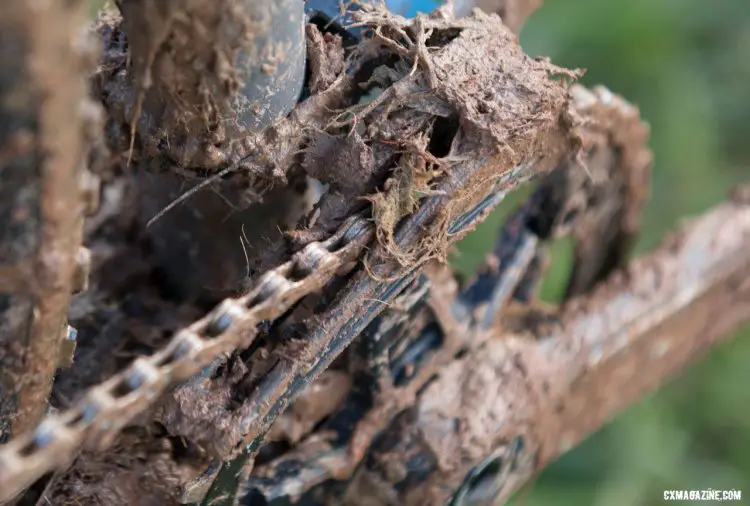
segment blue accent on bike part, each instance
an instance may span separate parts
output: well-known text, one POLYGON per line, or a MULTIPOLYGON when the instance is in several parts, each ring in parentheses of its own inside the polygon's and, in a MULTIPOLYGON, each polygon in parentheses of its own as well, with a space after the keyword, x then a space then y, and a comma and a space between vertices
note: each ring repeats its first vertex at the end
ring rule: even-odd
MULTIPOLYGON (((419 12, 428 13, 434 10, 443 3, 441 0, 386 0, 385 5, 391 12, 408 18, 413 17, 419 12)), ((336 17, 339 13, 339 0, 307 0, 305 3, 307 12, 318 11, 323 13, 330 17, 336 17)))
POLYGON ((438 0, 387 0, 386 5, 390 11, 408 18, 414 17, 418 12, 428 13, 434 10, 440 6, 442 2, 438 0))
MULTIPOLYGON (((341 16, 339 0, 306 0, 305 5, 305 10, 309 20, 317 17, 322 17, 327 20, 333 20, 335 24, 349 32, 354 37, 359 38, 362 31, 358 28, 347 28, 347 25, 351 24, 352 20, 349 15, 341 16)), ((418 13, 430 13, 444 3, 442 0, 386 0, 386 7, 393 13, 409 18, 415 17, 418 13)), ((350 6, 349 11, 357 10, 357 6, 350 6)), ((462 4, 468 2, 473 4, 473 0, 463 0, 462 4)), ((368 0, 375 3, 378 0, 368 0)))

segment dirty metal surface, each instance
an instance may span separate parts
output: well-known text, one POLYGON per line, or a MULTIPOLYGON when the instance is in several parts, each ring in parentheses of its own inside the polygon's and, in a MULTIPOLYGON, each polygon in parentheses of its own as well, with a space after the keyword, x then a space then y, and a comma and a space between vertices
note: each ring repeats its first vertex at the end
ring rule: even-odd
MULTIPOLYGON (((447 367, 421 394, 405 427, 394 427, 393 440, 405 442, 394 448, 382 448, 375 458, 382 472, 373 477, 362 476, 364 482, 391 483, 398 504, 439 504, 454 496, 455 491, 497 449, 514 447, 512 469, 497 465, 487 478, 492 485, 493 500, 501 502, 540 469, 627 406, 633 400, 651 390, 750 319, 750 202, 728 201, 666 241, 659 250, 639 260, 598 287, 592 294, 571 300, 552 324, 523 335, 495 334, 476 349, 447 367), (385 469, 415 454, 426 455, 440 464, 428 469, 420 469, 420 477, 400 475, 395 484, 385 469), (720 310, 723 317, 719 322, 711 316, 720 310)), ((363 468, 362 475, 375 471, 363 468)))
POLYGON ((0 94, 13 97, 0 105, 0 176, 0 337, 0 444, 20 434, 39 422, 46 412, 48 397, 56 369, 65 363, 76 332, 68 329, 65 320, 71 292, 85 289, 87 254, 81 247, 83 214, 93 209, 98 191, 96 179, 86 169, 87 142, 95 141, 101 110, 86 98, 85 76, 80 74, 94 61, 92 45, 74 43, 74 34, 86 24, 84 10, 81 4, 32 6, 25 2, 8 2, 3 6, 0 22, 3 39, 0 57, 0 94))
MULTIPOLYGON (((268 361, 270 366, 232 408, 229 431, 215 431, 206 442, 188 432, 187 441, 206 450, 216 460, 205 470, 202 491, 191 498, 199 502, 218 471, 233 475, 235 499, 242 505, 256 500, 323 504, 326 498, 353 504, 366 493, 372 504, 475 504, 503 498, 538 469, 610 417, 630 399, 648 389, 747 317, 750 214, 748 199, 736 197, 673 238, 666 246, 621 274, 610 275, 623 265, 649 191, 650 153, 643 147, 649 133, 635 109, 602 87, 590 91, 576 85, 569 90, 570 108, 563 116, 577 143, 519 143, 520 159, 501 154, 459 160, 397 228, 390 245, 380 241, 381 228, 366 214, 356 214, 325 239, 310 241, 282 265, 266 272, 247 295, 226 300, 207 316, 178 331, 165 347, 88 391, 71 409, 46 418, 33 433, 17 438, 0 450, 0 502, 12 497, 45 472, 68 466, 82 450, 102 448, 119 440, 117 434, 156 407, 166 412, 165 398, 194 395, 195 387, 241 353, 248 363, 268 361), (468 286, 459 287, 450 270, 433 262, 403 262, 387 246, 416 250, 441 228, 448 208, 446 244, 455 242, 482 220, 517 184, 545 174, 537 191, 505 224, 488 264, 468 286), (563 234, 577 239, 576 262, 567 293, 572 299, 560 312, 530 305, 545 266, 544 242, 563 234), (342 287, 305 324, 303 336, 273 350, 257 342, 272 329, 280 332, 311 295, 336 285, 342 287), (325 408, 315 407, 309 390, 329 372, 340 375, 343 352, 349 380, 325 408), (289 438, 299 445, 253 468, 266 440, 289 438), (725 322, 708 329, 710 313, 720 306, 728 315, 725 322), (601 384, 619 384, 628 394, 611 400, 601 384), (306 425, 291 418, 303 412, 315 422, 306 425), (635 364, 651 363, 650 374, 638 374, 635 364), (582 422, 582 409, 597 414, 582 422), (240 455, 222 469, 217 463, 240 455)), ((172 436, 186 438, 180 431, 199 420, 187 418, 174 425, 162 418, 172 436)), ((144 446, 151 440, 129 432, 121 436, 144 446)))
MULTIPOLYGON (((251 346, 260 322, 273 320, 283 314, 305 295, 319 290, 331 280, 339 268, 358 259, 372 236, 372 227, 363 217, 352 217, 329 240, 311 243, 280 267, 266 274, 257 287, 246 296, 227 300, 209 315, 176 334, 167 347, 150 357, 140 358, 127 370, 89 391, 73 409, 47 419, 31 434, 14 440, 0 452, 0 482, 4 497, 10 497, 45 471, 69 464, 80 447, 103 447, 134 417, 154 403, 168 388, 211 366, 220 355, 251 346)), ((268 428, 299 391, 325 369, 331 362, 418 274, 420 266, 406 268, 386 258, 371 271, 354 275, 332 311, 318 320, 318 335, 307 336, 307 347, 293 359, 280 359, 239 410, 243 439, 250 453, 257 451, 268 428)), ((466 164, 443 183, 438 195, 427 199, 424 204, 398 231, 397 242, 403 246, 419 238, 428 224, 478 168, 491 173, 493 166, 466 164)), ((507 191, 520 181, 534 175, 534 168, 521 166, 496 181, 488 195, 469 199, 466 210, 454 219, 450 229, 452 239, 456 240, 469 230, 502 200, 507 191)), ((579 90, 576 104, 584 115, 587 108, 600 104, 602 95, 609 102, 614 98, 601 89, 598 95, 579 90)), ((620 112, 637 121, 637 112, 617 101, 620 112)), ((369 435, 354 446, 360 453, 369 446, 369 435)), ((447 360, 459 345, 455 343, 442 359, 447 360)), ((223 446, 234 447, 241 441, 229 440, 223 446)), ((393 412, 400 406, 397 402, 385 410, 393 412)), ((596 137, 587 146, 593 150, 596 137)))
MULTIPOLYGON (((356 348, 362 358, 356 362, 354 391, 347 402, 308 441, 314 450, 308 454, 296 450, 254 470, 244 484, 246 497, 264 498, 270 505, 303 498, 301 504, 327 504, 325 499, 312 500, 311 494, 355 502, 366 495, 381 504, 401 503, 393 494, 380 496, 387 482, 369 472, 391 474, 406 480, 392 483, 399 490, 412 482, 418 482, 434 471, 435 455, 417 451, 411 434, 388 435, 390 425, 400 426, 433 380, 459 356, 484 347, 491 334, 513 333, 514 307, 528 307, 543 274, 544 245, 548 240, 565 235, 583 237, 607 224, 617 232, 600 242, 600 248, 579 248, 578 261, 607 267, 595 270, 596 276, 574 274, 569 285, 589 289, 624 264, 627 248, 621 248, 622 234, 627 238, 647 194, 651 157, 644 145, 648 131, 630 106, 601 87, 592 92, 577 86, 572 89, 578 107, 592 118, 584 160, 588 173, 575 162, 562 165, 540 180, 538 188, 503 225, 489 261, 474 280, 460 290, 447 267, 432 265, 396 297, 385 312, 365 329, 356 348), (334 453, 336 465, 326 468, 321 462, 334 453), (630 220, 616 219, 607 210, 613 207, 630 220), (356 469, 360 470, 349 486, 337 491, 356 469), (301 473, 292 477, 274 470, 295 469, 301 473), (385 463, 378 460, 385 446, 389 448, 385 463), (598 199, 603 191, 610 194, 611 199, 598 199), (319 455, 321 440, 328 441, 319 455), (341 459, 348 459, 348 466, 341 464, 341 459)), ((529 318, 516 326, 521 329, 555 320, 555 313, 529 318)), ((521 437, 511 453, 525 455, 521 437)), ((468 472, 466 480, 475 481, 468 472)))
POLYGON ((364 219, 354 217, 339 232, 323 243, 312 243, 290 261, 268 273, 254 290, 240 298, 226 301, 210 314, 175 335, 168 345, 153 356, 138 359, 127 371, 90 390, 74 408, 60 415, 46 418, 33 433, 13 440, 3 448, 0 466, 0 498, 8 498, 46 471, 69 463, 83 442, 105 444, 133 417, 152 403, 169 386, 200 372, 222 354, 251 344, 259 322, 277 318, 303 296, 322 287, 344 263, 356 258, 370 237, 371 231, 364 219))
MULTIPOLYGON (((70 463, 80 449, 99 448, 113 442, 118 432, 158 402, 162 415, 159 420, 173 436, 191 441, 217 459, 227 459, 248 446, 254 451, 266 431, 292 398, 328 366, 421 268, 426 256, 435 256, 484 218, 512 187, 536 174, 547 172, 577 150, 580 139, 575 132, 566 83, 552 78, 554 74, 577 75, 524 55, 515 38, 496 17, 478 14, 459 25, 463 35, 436 38, 440 51, 425 53, 420 47, 435 30, 450 30, 453 22, 438 16, 410 21, 417 41, 405 41, 412 49, 395 53, 415 65, 421 58, 431 75, 411 72, 403 65, 398 67, 403 76, 378 99, 408 125, 415 124, 422 143, 431 123, 446 114, 465 119, 453 138, 444 139, 446 155, 437 179, 413 212, 395 209, 406 218, 396 227, 401 215, 391 213, 391 243, 363 250, 375 230, 383 232, 382 219, 351 218, 328 239, 309 242, 287 262, 263 275, 249 295, 224 301, 211 315, 178 332, 168 345, 156 354, 138 359, 130 367, 89 391, 73 408, 45 420, 35 432, 10 443, 0 455, 0 482, 10 495, 46 470, 70 463), (186 415, 163 404, 200 398, 203 379, 210 385, 215 371, 237 350, 249 355, 254 349, 259 323, 267 330, 273 321, 294 309, 298 302, 333 281, 344 287, 328 305, 335 308, 313 318, 318 332, 295 350, 273 349, 269 368, 234 402, 240 405, 207 416, 229 415, 229 420, 206 420, 205 411, 196 410, 186 415), (427 94, 430 86, 437 88, 438 102, 422 110, 400 94, 427 94), (490 42, 484 48, 493 58, 479 58, 470 52, 475 36, 490 42), (394 254, 407 249, 417 261, 405 262, 394 254), (349 279, 334 279, 341 268, 349 279), (437 82, 437 75, 451 76, 437 82), (493 79, 499 72, 505 79, 493 79)), ((390 120, 369 103, 354 107, 359 118, 386 131, 372 134, 378 152, 394 153, 390 120)), ((313 97, 301 103, 286 122, 287 127, 299 129, 314 111, 330 113, 313 97)), ((390 32, 404 33, 384 12, 365 12, 381 31, 375 47, 394 49, 383 37, 390 32)), ((283 150, 274 160, 283 160, 296 151, 297 135, 282 136, 280 123, 274 132, 289 142, 264 147, 283 150)), ((418 143, 412 143, 405 163, 432 156, 418 143)), ((403 165, 398 169, 433 178, 424 168, 403 165)), ((332 134, 343 140, 354 138, 334 129, 332 134)), ((116 44, 115 60, 122 60, 121 46, 116 44)), ((341 119, 339 128, 349 131, 350 123, 341 119)), ((137 441, 139 447, 149 446, 146 439, 137 441)), ((390 156, 384 162, 386 168, 395 161, 390 156)), ((401 197, 393 190, 388 197, 401 197)), ((321 178, 339 175, 322 173, 321 178)))
MULTIPOLYGON (((396 410, 383 410, 394 389, 375 390, 377 397, 368 419, 358 421, 343 440, 324 436, 328 431, 341 429, 335 418, 351 416, 345 408, 333 416, 332 421, 288 454, 254 470, 244 484, 244 498, 264 499, 269 504, 323 505, 333 500, 354 505, 367 496, 368 504, 459 505, 502 503, 529 478, 641 396, 653 390, 750 319, 750 198, 728 200, 667 239, 658 250, 617 272, 587 295, 571 299, 560 311, 548 312, 540 320, 534 307, 525 307, 523 313, 505 312, 503 325, 486 330, 481 317, 463 329, 465 352, 423 374, 446 347, 421 347, 429 356, 415 362, 416 372, 410 380, 421 387, 396 410), (370 433, 367 451, 351 446, 362 442, 362 431, 370 433), (720 310, 723 317, 718 321, 712 317, 720 310), (522 318, 522 326, 511 320, 522 318)), ((428 323, 412 342, 416 343, 441 331, 428 323)), ((425 307, 417 304, 407 319, 416 320, 425 307)), ((416 285, 411 293, 421 293, 416 285)))

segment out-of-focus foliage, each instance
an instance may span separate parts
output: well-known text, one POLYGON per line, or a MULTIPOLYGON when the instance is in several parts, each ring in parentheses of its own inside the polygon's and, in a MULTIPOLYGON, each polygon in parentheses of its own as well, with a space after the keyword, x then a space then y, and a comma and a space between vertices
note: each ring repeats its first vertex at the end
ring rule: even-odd
MULTIPOLYGON (((545 0, 545 6, 531 18, 520 39, 530 54, 550 56, 555 64, 588 69, 583 81, 586 85, 603 84, 638 105, 652 127, 652 145, 655 155, 653 198, 646 212, 638 253, 653 248, 670 228, 677 226, 684 217, 703 211, 723 198, 733 182, 750 179, 750 4, 747 0, 545 0)), ((634 406, 601 431, 555 463, 513 501, 518 506, 556 505, 639 506, 663 503, 663 489, 739 489, 750 495, 750 333, 747 329, 651 397, 634 406)), ((483 259, 503 210, 460 245, 461 255, 454 261, 467 275, 483 259)), ((556 300, 567 277, 569 247, 557 247, 554 267, 544 287, 544 298, 556 300)))

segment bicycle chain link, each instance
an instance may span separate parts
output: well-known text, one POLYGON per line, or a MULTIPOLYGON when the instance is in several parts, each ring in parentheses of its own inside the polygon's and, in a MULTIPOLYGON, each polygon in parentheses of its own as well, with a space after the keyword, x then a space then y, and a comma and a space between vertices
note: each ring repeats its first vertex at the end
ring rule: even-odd
POLYGON ((372 235, 373 226, 359 215, 348 219, 333 236, 324 241, 310 243, 285 263, 261 277, 256 287, 245 296, 225 300, 206 316, 175 334, 166 346, 153 355, 136 359, 128 368, 88 391, 74 407, 58 415, 49 416, 31 433, 12 440, 0 452, 0 500, 8 499, 45 472, 70 463, 80 447, 87 446, 104 446, 132 419, 151 405, 171 386, 199 373, 217 358, 236 349, 250 346, 257 332, 257 324, 278 318, 303 297, 320 289, 333 278, 340 267, 357 258, 372 235))
MULTIPOLYGON (((47 122, 51 119, 40 112, 35 104, 22 116, 11 115, 13 126, 2 135, 8 155, 1 161, 4 189, 2 207, 11 213, 4 225, 8 227, 0 236, 0 292, 0 324, 3 372, 8 374, 0 388, 0 442, 36 423, 44 414, 56 369, 71 365, 77 331, 67 324, 66 314, 71 295, 87 290, 91 256, 89 250, 82 246, 84 218, 95 213, 99 205, 99 166, 107 155, 101 139, 102 115, 99 106, 86 96, 86 88, 79 82, 64 92, 57 89, 30 91, 36 101, 42 96, 70 119, 67 154, 41 149, 41 145, 54 145, 61 140, 47 122)), ((45 6, 28 15, 39 16, 40 27, 49 22, 65 27, 58 42, 32 45, 26 58, 41 61, 50 58, 49 47, 74 63, 62 77, 78 78, 77 72, 92 66, 95 61, 95 46, 91 44, 65 44, 77 26, 85 21, 84 9, 76 7, 45 6)), ((44 71, 41 66, 33 72, 17 76, 15 86, 36 89, 44 79, 44 71)), ((6 71, 13 62, 3 61, 6 71)), ((44 37, 43 31, 29 37, 44 37)))
MULTIPOLYGON (((645 143, 648 131, 635 108, 602 86, 591 90, 575 85, 571 90, 577 109, 598 121, 593 127, 607 138, 594 145, 619 152, 614 166, 596 167, 594 183, 577 167, 563 166, 542 180, 541 185, 504 223, 492 253, 500 268, 483 273, 461 291, 444 290, 438 275, 422 276, 409 285, 398 298, 397 309, 385 311, 364 333, 367 342, 378 349, 368 350, 373 368, 369 375, 374 391, 373 408, 354 421, 347 404, 320 429, 321 434, 347 425, 345 442, 326 444, 327 438, 314 432, 289 452, 256 469, 244 484, 244 493, 263 498, 269 505, 286 497, 299 498, 327 480, 340 480, 347 469, 368 472, 362 462, 372 451, 375 435, 380 434, 404 407, 404 399, 415 399, 428 380, 450 362, 460 350, 480 346, 478 335, 486 335, 490 329, 501 330, 495 319, 511 299, 523 304, 529 303, 544 274, 538 255, 546 242, 556 237, 574 235, 584 220, 611 221, 602 214, 602 202, 580 202, 603 189, 622 191, 623 215, 615 227, 618 233, 628 235, 634 231, 648 193, 650 170, 650 155, 645 143), (389 359, 389 347, 402 350, 389 359), (409 363, 400 363, 414 352, 419 354, 411 357, 409 363), (348 421, 336 424, 337 416, 348 421), (578 211, 571 221, 565 218, 578 211), (414 322, 423 322, 421 331, 414 322)), ((579 261, 591 261, 588 255, 610 254, 602 244, 603 251, 585 250, 579 261)), ((610 269, 617 267, 625 258, 614 252, 615 260, 610 269)), ((591 284, 601 278, 585 278, 591 284)), ((572 285, 580 280, 570 279, 572 285)))
MULTIPOLYGON (((323 288, 342 266, 360 259, 365 246, 374 235, 374 225, 362 216, 352 216, 327 240, 310 243, 285 263, 262 276, 254 289, 246 295, 225 300, 205 317, 177 332, 166 346, 153 355, 136 359, 127 369, 88 391, 70 410, 48 417, 32 432, 12 440, 0 452, 0 501, 9 499, 47 471, 70 464, 82 447, 105 447, 134 417, 148 408, 169 388, 201 372, 219 357, 252 344, 261 322, 273 320, 283 315, 302 298, 323 288)), ((452 232, 457 233, 482 220, 490 210, 500 202, 506 193, 495 184, 493 191, 473 209, 460 217, 454 224, 452 232)), ((273 389, 272 401, 285 405, 290 399, 280 399, 278 389, 273 389)), ((275 410, 272 402, 267 408, 268 422, 272 421, 275 410)), ((287 384, 295 378, 277 378, 270 383, 287 384)), ((407 276, 395 283, 402 287, 412 279, 407 276)), ((255 429, 260 437, 267 423, 255 429)), ((516 171, 512 171, 505 180, 517 177, 516 171)), ((426 213, 425 206, 414 214, 426 213)))

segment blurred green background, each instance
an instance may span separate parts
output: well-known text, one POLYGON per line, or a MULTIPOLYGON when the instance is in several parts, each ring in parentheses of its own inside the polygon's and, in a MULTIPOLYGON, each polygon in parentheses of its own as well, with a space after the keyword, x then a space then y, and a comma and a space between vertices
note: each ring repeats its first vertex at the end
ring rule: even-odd
MULTIPOLYGON (((531 17, 520 39, 529 54, 550 56, 555 64, 588 69, 582 81, 586 85, 604 84, 637 105, 652 128, 651 145, 655 155, 653 197, 643 219, 643 231, 637 252, 653 249, 668 230, 678 225, 683 218, 701 212, 722 199, 735 181, 750 179, 750 1, 740 0, 545 0, 545 6, 531 17)), ((750 327, 649 397, 631 407, 617 419, 556 462, 516 496, 514 506, 559 505, 625 506, 663 504, 663 489, 742 489, 744 504, 750 504, 750 327)), ((498 212, 461 243, 455 264, 467 274, 474 270, 491 246, 492 236, 506 209, 498 212)), ((554 265, 542 292, 545 299, 557 300, 567 278, 569 248, 558 244, 554 265)))

